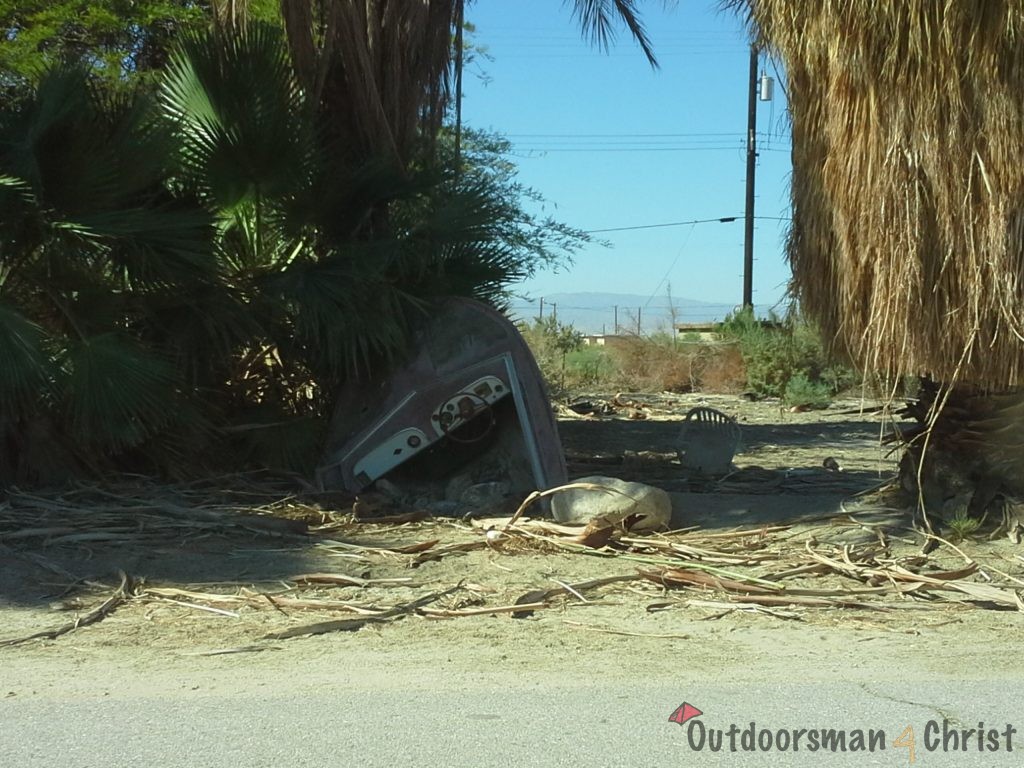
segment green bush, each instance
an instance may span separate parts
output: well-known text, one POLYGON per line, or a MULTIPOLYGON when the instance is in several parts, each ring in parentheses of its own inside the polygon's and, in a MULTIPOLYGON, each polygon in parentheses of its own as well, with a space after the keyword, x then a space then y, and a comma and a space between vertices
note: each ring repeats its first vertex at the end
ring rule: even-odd
POLYGON ((750 308, 731 314, 722 324, 721 331, 725 337, 736 341, 739 345, 746 370, 747 384, 750 390, 764 396, 779 397, 794 405, 809 405, 823 408, 833 396, 853 386, 859 379, 854 371, 830 359, 818 331, 794 312, 783 320, 774 315, 765 320, 757 319, 750 308))
POLYGON ((757 319, 749 309, 729 315, 718 330, 725 343, 703 344, 695 333, 692 341, 678 339, 667 333, 618 340, 614 347, 585 346, 582 334, 550 317, 520 324, 520 330, 531 349, 552 394, 560 398, 571 390, 588 388, 642 391, 691 391, 740 392, 745 388, 763 396, 780 398, 792 406, 826 407, 833 396, 861 382, 857 373, 830 359, 816 329, 794 313, 783 320, 773 315, 764 320, 757 319))
POLYGON ((830 404, 833 394, 827 384, 823 381, 810 381, 804 373, 797 373, 790 378, 786 385, 784 395, 784 402, 791 406, 813 408, 825 408, 830 404))
POLYGON ((608 351, 596 346, 584 346, 576 350, 569 352, 566 357, 565 381, 568 386, 583 387, 598 386, 614 377, 618 368, 613 357, 608 351))
POLYGON ((551 393, 556 396, 564 394, 567 385, 566 378, 569 354, 583 348, 583 335, 570 325, 562 325, 552 316, 543 319, 535 318, 531 323, 519 323, 519 330, 532 352, 551 393))

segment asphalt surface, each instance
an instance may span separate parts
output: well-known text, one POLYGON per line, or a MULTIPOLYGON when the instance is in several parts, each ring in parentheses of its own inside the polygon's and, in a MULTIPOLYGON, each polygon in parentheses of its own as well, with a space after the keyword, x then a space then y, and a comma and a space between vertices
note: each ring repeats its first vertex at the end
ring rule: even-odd
POLYGON ((26 698, 14 694, 0 700, 0 765, 15 768, 165 768, 169 766, 211 767, 438 766, 745 766, 1002 766, 1019 765, 1024 748, 1024 687, 1021 680, 960 683, 806 683, 779 684, 705 683, 687 679, 684 659, 678 661, 678 673, 662 680, 609 686, 599 680, 489 687, 484 679, 465 691, 443 681, 413 689, 352 690, 326 682, 311 693, 267 694, 275 685, 261 685, 260 691, 210 695, 188 687, 145 694, 26 698), (670 715, 686 701, 704 713, 681 725, 669 721, 670 715), (977 729, 980 720, 985 731, 979 752, 977 734, 969 734, 964 752, 961 735, 944 737, 943 729, 977 729), (826 739, 825 730, 845 731, 845 752, 826 739), (721 730, 721 751, 712 751, 708 742, 721 730), (870 751, 872 729, 885 733, 870 751), (858 729, 864 733, 863 750, 855 751, 858 729), (1017 728, 1006 743, 1006 727, 1017 728), (801 729, 797 751, 792 743, 801 729))

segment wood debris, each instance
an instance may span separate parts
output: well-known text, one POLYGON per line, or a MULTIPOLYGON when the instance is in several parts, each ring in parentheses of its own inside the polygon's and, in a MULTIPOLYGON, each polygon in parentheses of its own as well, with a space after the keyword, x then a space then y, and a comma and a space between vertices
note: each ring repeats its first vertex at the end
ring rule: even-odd
POLYGON ((38 639, 45 639, 52 640, 75 630, 100 622, 112 613, 121 605, 129 599, 135 586, 135 581, 122 571, 120 584, 108 598, 95 608, 72 622, 63 625, 54 629, 34 633, 27 636, 0 641, 0 647, 12 646, 38 639))
MULTIPOLYGON (((443 520, 406 512, 361 521, 348 510, 328 512, 291 497, 259 497, 254 491, 230 490, 207 496, 207 488, 181 487, 102 489, 86 487, 50 496, 12 491, 0 506, 0 554, 34 563, 67 586, 58 603, 85 613, 60 627, 0 642, 0 647, 53 638, 100 621, 128 603, 143 604, 158 616, 193 615, 244 626, 255 613, 280 621, 317 619, 263 634, 263 641, 350 631, 414 616, 422 620, 504 621, 598 606, 611 594, 638 592, 648 613, 693 612, 695 620, 715 620, 737 611, 766 619, 807 620, 825 610, 872 611, 875 618, 898 611, 958 609, 1024 610, 1024 579, 974 560, 945 540, 930 554, 897 555, 899 540, 891 536, 855 546, 824 543, 789 525, 767 525, 721 531, 690 529, 640 535, 626 525, 567 525, 526 516, 532 505, 564 487, 530 495, 511 517, 471 521, 443 520), (198 585, 154 584, 122 575, 121 584, 90 610, 89 592, 66 598, 86 582, 45 557, 67 548, 103 547, 139 551, 212 535, 272 539, 275 547, 316 554, 320 561, 303 572, 299 564, 283 581, 198 585), (602 557, 614 573, 585 581, 547 572, 538 584, 499 588, 487 582, 487 567, 471 574, 476 583, 451 584, 455 557, 514 571, 522 556, 602 557), (266 521, 293 520, 299 518, 300 527, 266 521)), ((868 516, 822 515, 820 528, 854 525, 871 527, 868 516)), ((637 633, 575 623, 574 629, 679 639, 685 635, 637 633)), ((255 652, 272 646, 243 644, 206 654, 255 652)))

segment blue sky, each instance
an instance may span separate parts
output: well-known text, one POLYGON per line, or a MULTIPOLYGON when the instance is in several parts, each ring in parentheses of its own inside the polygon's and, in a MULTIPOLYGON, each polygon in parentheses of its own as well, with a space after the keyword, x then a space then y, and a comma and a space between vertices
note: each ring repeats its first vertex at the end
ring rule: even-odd
MULTIPOLYGON (((666 12, 658 1, 639 4, 661 68, 654 72, 624 28, 608 54, 582 40, 570 6, 555 0, 476 0, 467 7, 466 18, 477 27, 472 41, 486 48, 491 60, 481 60, 465 72, 463 118, 470 127, 500 132, 513 142, 521 180, 548 200, 547 210, 569 225, 588 231, 738 216, 737 221, 598 233, 612 247, 588 246, 568 269, 540 274, 516 289, 533 297, 566 292, 616 292, 665 297, 668 283, 674 296, 733 305, 741 304, 749 43, 742 21, 730 12, 720 12, 714 0, 683 0, 666 12)), ((790 161, 784 90, 772 63, 762 58, 762 66, 775 80, 774 101, 759 102, 757 120, 759 157, 756 180, 755 225, 754 305, 764 311, 782 299, 790 273, 783 255, 786 222, 772 219, 789 217, 788 189, 790 161)))

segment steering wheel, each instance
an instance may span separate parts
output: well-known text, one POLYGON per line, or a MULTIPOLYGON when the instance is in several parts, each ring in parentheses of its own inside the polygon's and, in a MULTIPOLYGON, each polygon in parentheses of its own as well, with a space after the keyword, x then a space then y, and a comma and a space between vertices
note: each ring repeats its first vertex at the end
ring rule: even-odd
POLYGON ((442 415, 446 412, 442 411, 438 418, 438 423, 443 434, 454 442, 462 444, 473 444, 479 442, 488 436, 496 425, 496 419, 492 405, 483 397, 472 392, 462 392, 458 393, 448 401, 449 403, 460 397, 460 406, 463 398, 473 398, 479 401, 483 407, 479 410, 474 409, 471 415, 460 409, 459 416, 462 420, 462 426, 482 413, 486 413, 489 418, 487 426, 480 435, 470 438, 461 438, 456 436, 449 426, 451 422, 446 424, 442 415))

